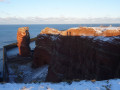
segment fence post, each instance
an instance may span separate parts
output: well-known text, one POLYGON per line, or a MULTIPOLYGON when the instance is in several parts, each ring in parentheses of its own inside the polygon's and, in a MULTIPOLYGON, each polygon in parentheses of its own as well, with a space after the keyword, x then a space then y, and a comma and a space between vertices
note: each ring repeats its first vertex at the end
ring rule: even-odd
POLYGON ((6 49, 7 48, 3 47, 3 82, 7 82, 8 80, 8 74, 7 61, 7 56, 6 49))

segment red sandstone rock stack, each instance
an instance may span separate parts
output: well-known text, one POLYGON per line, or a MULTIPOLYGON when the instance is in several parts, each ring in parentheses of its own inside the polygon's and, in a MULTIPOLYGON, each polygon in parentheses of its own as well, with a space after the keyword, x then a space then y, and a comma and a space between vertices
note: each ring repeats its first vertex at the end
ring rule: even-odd
POLYGON ((17 43, 18 41, 17 45, 19 49, 19 55, 22 56, 26 57, 30 56, 30 49, 29 44, 30 42, 29 29, 28 27, 21 27, 23 28, 18 28, 17 35, 17 43))
POLYGON ((51 81, 55 82, 65 80, 81 79, 79 80, 88 79, 92 79, 101 80, 115 78, 119 78, 120 76, 120 42, 120 36, 119 30, 113 31, 115 30, 96 30, 93 28, 81 27, 79 28, 72 28, 65 31, 60 31, 53 29, 47 28, 43 30, 42 31, 38 36, 36 42, 36 47, 34 53, 34 61, 33 59, 34 66, 38 67, 43 65, 46 64, 50 64, 48 71, 48 75, 47 76, 46 81, 51 81), (89 36, 94 36, 92 37, 87 37, 89 36), (99 36, 104 36, 102 37, 97 37, 99 36))

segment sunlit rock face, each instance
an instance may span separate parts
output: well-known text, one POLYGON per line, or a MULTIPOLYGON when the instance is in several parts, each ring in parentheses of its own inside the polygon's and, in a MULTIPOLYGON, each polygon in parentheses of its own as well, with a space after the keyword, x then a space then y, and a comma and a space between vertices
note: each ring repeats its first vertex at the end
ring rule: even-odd
POLYGON ((71 28, 65 31, 63 31, 62 30, 61 35, 66 36, 94 36, 95 32, 95 30, 91 28, 81 27, 77 28, 71 28))
POLYGON ((112 36, 116 36, 120 35, 120 29, 118 30, 107 30, 103 32, 103 36, 109 36, 107 37, 112 36))
POLYGON ((24 56, 25 57, 30 56, 30 49, 29 45, 30 41, 29 28, 27 27, 21 27, 23 28, 18 28, 17 35, 17 45, 19 49, 19 54, 20 56, 24 56))
POLYGON ((71 28, 67 30, 63 31, 60 31, 56 29, 47 27, 46 28, 42 30, 40 34, 50 34, 59 35, 57 34, 64 36, 106 36, 104 37, 116 36, 120 35, 120 27, 81 27, 71 28))
POLYGON ((47 27, 41 31, 40 34, 52 34, 57 35, 61 33, 61 31, 57 30, 58 29, 52 28, 47 27))
POLYGON ((104 37, 116 36, 120 35, 120 27, 79 27, 75 28, 71 28, 65 31, 61 31, 61 33, 60 34, 64 36, 106 36, 104 37))
POLYGON ((67 80, 79 79, 82 80, 86 79, 91 80, 91 79, 102 80, 120 77, 120 43, 119 28, 98 27, 81 27, 77 28, 71 28, 65 31, 60 31, 60 33, 57 29, 58 33, 57 34, 51 29, 49 28, 47 32, 47 29, 43 30, 42 31, 37 37, 36 43, 36 47, 34 53, 34 58, 33 62, 34 66, 38 67, 43 65, 45 64, 49 64, 48 74, 46 80, 47 81, 57 82, 67 80), (110 34, 108 34, 112 32, 114 33, 110 34), (52 33, 53 31, 53 35, 52 33))

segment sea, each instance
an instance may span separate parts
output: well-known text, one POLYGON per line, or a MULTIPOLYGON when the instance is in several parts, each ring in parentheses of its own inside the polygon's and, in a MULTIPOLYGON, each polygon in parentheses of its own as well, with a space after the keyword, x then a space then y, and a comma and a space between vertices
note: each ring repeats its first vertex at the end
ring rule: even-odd
MULTIPOLYGON (((33 24, 29 25, 28 24, 24 25, 0 25, 0 71, 2 71, 3 52, 3 46, 6 45, 17 42, 17 31, 19 27, 29 27, 30 38, 33 38, 37 36, 41 31, 43 29, 46 27, 55 28, 59 30, 64 30, 75 27, 79 27, 83 26, 88 27, 97 27, 102 25, 104 26, 108 26, 112 25, 114 27, 120 27, 120 24, 33 24)), ((16 53, 15 51, 12 53, 16 53)))

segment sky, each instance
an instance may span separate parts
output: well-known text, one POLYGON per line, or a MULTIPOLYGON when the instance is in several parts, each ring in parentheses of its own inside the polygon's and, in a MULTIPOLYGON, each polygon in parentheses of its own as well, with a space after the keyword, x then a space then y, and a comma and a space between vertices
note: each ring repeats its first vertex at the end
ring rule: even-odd
POLYGON ((0 0, 0 24, 88 24, 105 23, 120 23, 120 0, 0 0))

